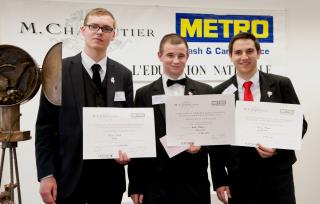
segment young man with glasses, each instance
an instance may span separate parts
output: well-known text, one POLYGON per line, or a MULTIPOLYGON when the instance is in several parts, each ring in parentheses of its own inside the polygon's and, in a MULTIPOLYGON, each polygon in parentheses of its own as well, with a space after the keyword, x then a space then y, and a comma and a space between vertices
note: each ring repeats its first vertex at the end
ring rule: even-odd
POLYGON ((124 166, 129 160, 125 153, 119 153, 119 158, 115 160, 83 160, 83 134, 82 107, 131 107, 133 103, 133 96, 132 73, 126 67, 107 57, 107 49, 110 43, 115 37, 115 19, 110 12, 102 8, 97 8, 89 11, 84 20, 84 25, 80 27, 80 32, 84 39, 84 50, 75 56, 63 59, 62 68, 62 106, 56 106, 47 101, 42 93, 36 126, 36 156, 38 176, 40 183, 40 193, 44 202, 48 204, 99 204, 103 203, 120 204, 125 187, 125 175, 124 166), (122 97, 116 99, 115 95, 122 97))

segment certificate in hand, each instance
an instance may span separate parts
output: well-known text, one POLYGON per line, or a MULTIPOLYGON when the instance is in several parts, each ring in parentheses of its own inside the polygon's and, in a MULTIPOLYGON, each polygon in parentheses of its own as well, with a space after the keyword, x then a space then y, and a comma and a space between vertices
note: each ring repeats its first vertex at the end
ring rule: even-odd
POLYGON ((297 150, 301 148, 303 118, 303 114, 300 105, 291 104, 260 102, 237 101, 236 110, 236 141, 234 145, 255 147, 258 143, 267 147, 282 149, 290 149, 297 150))
POLYGON ((184 146, 190 143, 194 143, 194 145, 220 145, 234 143, 234 120, 235 100, 233 94, 225 95, 220 94, 218 95, 200 95, 178 96, 171 96, 167 98, 166 105, 166 118, 167 142, 168 146, 184 146))
POLYGON ((83 110, 83 159, 105 159, 118 158, 118 154, 119 150, 126 153, 129 158, 146 157, 156 157, 156 155, 154 121, 153 110, 152 108, 111 108, 107 107, 103 108, 91 107, 85 107, 83 110))

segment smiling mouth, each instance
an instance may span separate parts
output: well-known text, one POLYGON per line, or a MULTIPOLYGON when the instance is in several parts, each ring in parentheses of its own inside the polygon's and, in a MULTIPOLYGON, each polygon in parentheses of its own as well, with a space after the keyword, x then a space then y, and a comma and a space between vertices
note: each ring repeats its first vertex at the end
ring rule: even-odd
POLYGON ((249 65, 251 63, 249 62, 240 62, 240 65, 249 65))
POLYGON ((103 40, 99 38, 95 38, 92 40, 102 42, 103 40))
POLYGON ((182 67, 180 66, 172 66, 172 68, 176 69, 180 69, 182 67))

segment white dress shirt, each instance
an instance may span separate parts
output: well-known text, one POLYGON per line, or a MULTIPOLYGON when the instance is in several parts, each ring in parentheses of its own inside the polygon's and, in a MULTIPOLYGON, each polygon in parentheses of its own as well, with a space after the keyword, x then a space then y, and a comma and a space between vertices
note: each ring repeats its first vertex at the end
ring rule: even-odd
POLYGON ((96 62, 91 58, 83 51, 81 53, 82 64, 92 79, 93 75, 93 72, 91 68, 93 64, 99 64, 101 67, 100 71, 99 71, 102 82, 105 77, 107 68, 107 56, 106 56, 98 62, 96 62))
POLYGON ((173 86, 168 87, 167 84, 167 80, 169 79, 173 80, 177 80, 185 78, 185 74, 183 74, 176 79, 174 79, 163 73, 162 76, 163 87, 165 92, 165 95, 168 96, 183 96, 185 91, 185 85, 182 85, 177 83, 172 85, 173 86))
MULTIPOLYGON (((255 74, 248 80, 247 81, 251 81, 252 83, 250 89, 252 93, 254 101, 260 101, 261 97, 260 87, 259 78, 259 71, 257 70, 255 74)), ((238 90, 239 100, 244 100, 244 89, 243 85, 246 81, 237 75, 238 90)))

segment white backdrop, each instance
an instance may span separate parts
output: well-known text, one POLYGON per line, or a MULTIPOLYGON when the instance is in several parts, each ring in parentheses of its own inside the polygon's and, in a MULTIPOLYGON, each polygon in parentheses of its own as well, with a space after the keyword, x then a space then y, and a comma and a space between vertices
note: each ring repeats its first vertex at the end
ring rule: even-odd
POLYGON ((5 29, 0 30, 2 34, 2 41, 22 48, 31 54, 40 65, 47 50, 54 44, 58 42, 63 42, 63 57, 74 55, 81 51, 83 47, 82 37, 79 33, 79 27, 83 24, 83 19, 88 10, 97 6, 107 7, 116 17, 117 23, 116 38, 110 45, 108 49, 108 55, 122 63, 133 72, 133 79, 136 82, 156 80, 162 71, 162 67, 156 55, 161 38, 167 33, 176 32, 186 36, 189 43, 190 55, 186 69, 186 74, 197 80, 221 82, 229 78, 235 73, 235 69, 228 56, 228 43, 233 35, 242 30, 256 33, 262 45, 262 54, 258 65, 263 71, 283 74, 286 67, 285 36, 285 10, 237 9, 198 8, 140 5, 129 5, 125 6, 119 5, 57 2, 34 2, 12 1, 4 6, 3 15, 10 21, 5 20, 2 25, 5 29), (20 12, 10 12, 20 7, 25 9, 20 12), (37 15, 31 15, 29 11, 33 9, 37 11, 37 15), (51 8, 60 8, 54 10, 51 8))
MULTIPOLYGON (((204 10, 234 10, 239 9, 239 12, 246 10, 254 12, 261 10, 261 14, 281 9, 286 11, 285 28, 286 32, 283 39, 286 41, 284 50, 287 57, 282 59, 287 66, 281 67, 283 73, 292 79, 294 85, 305 113, 306 118, 309 124, 309 128, 302 145, 302 150, 297 152, 298 156, 298 161, 294 166, 297 202, 303 204, 305 203, 316 204, 320 192, 318 185, 320 182, 320 178, 317 174, 320 170, 320 160, 317 154, 317 148, 319 144, 319 137, 317 137, 320 133, 319 118, 319 110, 317 106, 320 102, 319 98, 320 92, 318 88, 320 84, 318 77, 319 73, 318 62, 319 55, 316 51, 320 45, 318 38, 318 34, 320 30, 318 20, 320 17, 317 7, 316 0, 306 0, 302 2, 293 2, 289 0, 270 0, 265 2, 245 0, 239 1, 223 0, 225 1, 205 0, 192 1, 166 0, 159 1, 153 0, 135 0, 134 3, 141 6, 147 5, 156 6, 158 5, 168 7, 187 7, 193 11, 198 8, 204 10)), ((14 28, 18 14, 26 14, 29 22, 35 21, 42 16, 46 16, 46 21, 54 23, 58 17, 54 15, 55 9, 61 12, 67 12, 66 7, 52 7, 53 3, 59 1, 30 0, 0 0, 1 4, 0 11, 0 44, 7 44, 6 40, 11 33, 10 30, 19 28, 14 28), (42 5, 40 2, 46 2, 47 9, 41 10, 31 10, 32 6, 37 4, 42 5), (51 9, 53 14, 45 15, 47 10, 51 9), (10 16, 6 16, 9 12, 10 16)), ((19 143, 18 152, 18 156, 22 189, 22 195, 23 203, 31 203, 40 204, 41 200, 38 194, 38 184, 36 178, 36 173, 34 151, 34 139, 19 143)), ((30 130, 34 138, 34 128, 38 104, 38 95, 28 103, 21 106, 22 117, 21 120, 21 130, 30 130)), ((13 41, 18 46, 24 48, 25 44, 35 43, 27 51, 41 64, 45 54, 49 47, 49 43, 37 42, 28 42, 21 40, 18 35, 13 41)), ((125 6, 134 4, 130 0, 110 0, 91 1, 70 0, 67 2, 79 2, 86 3, 89 9, 98 6, 105 6, 108 2, 111 8, 115 4, 122 4, 122 10, 114 16, 117 18, 127 11, 125 6)), ((135 90, 146 83, 142 81, 135 84, 135 90)), ((167 18, 159 14, 155 17, 160 20, 167 18)), ((132 50, 130 56, 140 55, 132 50)), ((174 32, 174 29, 169 31, 162 31, 160 35, 169 32, 174 32)), ((57 5, 63 5, 67 1, 60 1, 57 5)), ((3 178, 8 179, 7 170, 3 178)), ((156 54, 154 50, 151 50, 154 54, 156 61, 156 54)), ((153 45, 158 43, 152 42, 153 45)), ((6 183, 5 179, 2 183, 6 183)))

